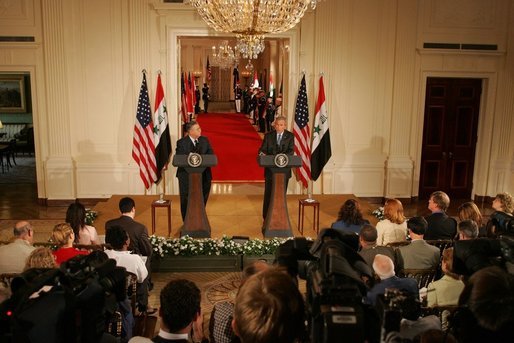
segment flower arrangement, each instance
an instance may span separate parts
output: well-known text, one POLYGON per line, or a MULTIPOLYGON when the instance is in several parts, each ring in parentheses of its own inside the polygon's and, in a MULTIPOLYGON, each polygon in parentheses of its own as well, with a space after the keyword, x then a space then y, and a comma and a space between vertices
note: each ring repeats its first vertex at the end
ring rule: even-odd
POLYGON ((86 209, 85 221, 86 225, 93 225, 95 219, 97 218, 98 214, 97 212, 89 209, 86 209))
POLYGON ((152 245, 154 254, 160 257, 173 256, 197 256, 201 255, 224 256, 247 255, 255 255, 259 256, 267 254, 274 254, 277 247, 286 241, 293 238, 273 238, 264 240, 258 239, 252 239, 242 243, 238 243, 232 240, 232 238, 224 235, 222 238, 209 238, 195 239, 187 235, 179 238, 169 238, 153 235, 148 238, 152 245))
POLYGON ((384 218, 384 207, 382 206, 372 211, 372 215, 373 215, 379 220, 383 220, 384 218))

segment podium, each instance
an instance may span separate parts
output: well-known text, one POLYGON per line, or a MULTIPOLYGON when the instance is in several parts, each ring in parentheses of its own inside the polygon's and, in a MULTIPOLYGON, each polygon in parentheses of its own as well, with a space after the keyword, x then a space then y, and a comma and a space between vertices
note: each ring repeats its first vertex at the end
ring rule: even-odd
POLYGON ((278 154, 276 155, 268 155, 258 156, 258 162, 261 167, 268 168, 272 174, 272 190, 268 209, 263 228, 263 234, 265 238, 276 237, 293 237, 287 206, 286 193, 287 192, 286 185, 287 174, 289 174, 292 167, 298 167, 302 165, 301 157, 293 155, 278 154))
POLYGON ((184 168, 188 174, 189 181, 188 200, 186 215, 182 229, 180 233, 181 236, 188 235, 194 238, 207 238, 211 237, 211 229, 205 209, 202 186, 202 174, 207 167, 211 167, 217 165, 217 159, 216 155, 201 155, 194 153, 187 155, 174 155, 172 162, 173 166, 184 168))

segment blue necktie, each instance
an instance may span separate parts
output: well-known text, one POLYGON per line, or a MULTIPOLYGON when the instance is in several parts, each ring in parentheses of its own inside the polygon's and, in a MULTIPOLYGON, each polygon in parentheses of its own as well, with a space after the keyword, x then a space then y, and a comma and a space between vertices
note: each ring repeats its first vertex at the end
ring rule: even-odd
POLYGON ((282 136, 281 132, 279 135, 278 133, 277 141, 277 145, 280 145, 282 137, 282 136))

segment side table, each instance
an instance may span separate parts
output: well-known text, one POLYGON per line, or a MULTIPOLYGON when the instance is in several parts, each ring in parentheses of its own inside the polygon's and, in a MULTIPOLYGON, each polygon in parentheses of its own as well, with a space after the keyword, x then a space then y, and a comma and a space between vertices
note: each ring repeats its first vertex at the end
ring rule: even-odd
POLYGON ((151 207, 152 211, 152 234, 155 234, 155 227, 156 223, 155 216, 155 212, 156 208, 167 208, 168 224, 168 237, 172 236, 171 235, 172 226, 171 221, 171 205, 172 201, 170 200, 165 200, 161 201, 157 200, 152 202, 151 207))
POLYGON ((298 230, 303 236, 304 222, 304 213, 305 207, 309 207, 309 206, 313 207, 313 229, 318 235, 319 231, 319 209, 320 205, 319 201, 312 199, 299 199, 299 203, 298 224, 298 230))

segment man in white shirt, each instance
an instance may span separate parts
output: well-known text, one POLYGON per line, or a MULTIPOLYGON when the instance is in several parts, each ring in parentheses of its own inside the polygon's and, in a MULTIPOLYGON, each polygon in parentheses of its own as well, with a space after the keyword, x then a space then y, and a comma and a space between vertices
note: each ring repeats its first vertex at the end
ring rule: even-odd
POLYGON ((14 239, 11 243, 0 246, 0 273, 21 273, 24 268, 26 260, 30 253, 35 249, 32 245, 34 236, 32 225, 27 221, 21 221, 16 223, 13 229, 14 239))
POLYGON ((116 260, 117 266, 124 267, 127 271, 136 275, 138 283, 142 283, 144 279, 148 276, 148 271, 141 256, 136 254, 132 254, 128 249, 130 243, 130 239, 124 229, 120 226, 114 226, 106 232, 105 242, 113 248, 105 251, 109 258, 116 260))

